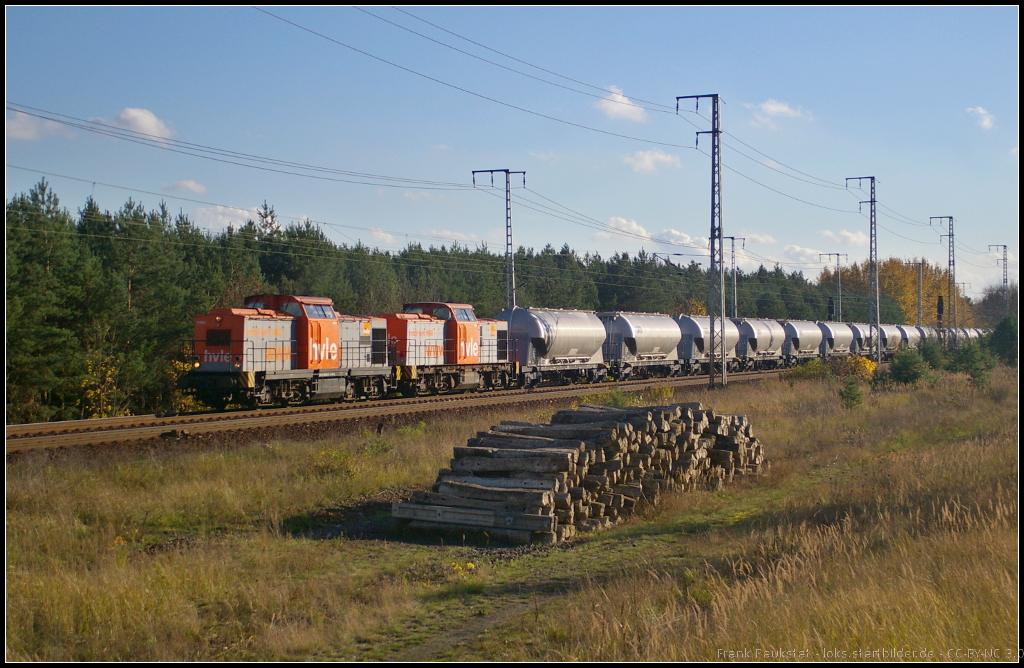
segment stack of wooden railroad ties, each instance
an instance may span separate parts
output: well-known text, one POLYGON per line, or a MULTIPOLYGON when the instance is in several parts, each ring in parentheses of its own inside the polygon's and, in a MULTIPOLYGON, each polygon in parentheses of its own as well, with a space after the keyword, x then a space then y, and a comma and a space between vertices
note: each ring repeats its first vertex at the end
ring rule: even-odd
POLYGON ((522 544, 533 542, 556 543, 584 532, 609 527, 630 515, 640 503, 656 504, 661 492, 718 489, 736 475, 759 475, 767 470, 762 447, 744 415, 720 415, 696 402, 657 407, 624 408, 584 404, 577 409, 556 412, 548 425, 506 421, 470 439, 465 447, 455 447, 450 468, 441 469, 431 492, 415 492, 411 502, 393 503, 392 516, 417 529, 484 532, 496 540, 522 544))

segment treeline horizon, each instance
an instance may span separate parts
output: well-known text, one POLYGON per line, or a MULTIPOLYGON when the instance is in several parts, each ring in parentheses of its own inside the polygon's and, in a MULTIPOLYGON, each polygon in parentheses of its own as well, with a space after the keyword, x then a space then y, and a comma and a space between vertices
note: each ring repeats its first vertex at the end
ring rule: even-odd
MULTIPOLYGON (((45 179, 28 192, 9 199, 6 204, 7 420, 11 423, 135 414, 174 409, 180 398, 173 385, 184 368, 183 344, 191 339, 193 317, 216 307, 240 307, 245 296, 270 292, 330 297, 340 313, 372 315, 400 310, 404 303, 415 301, 463 302, 474 305, 479 317, 493 317, 505 306, 505 258, 483 246, 473 249, 459 245, 424 248, 414 243, 399 252, 333 242, 309 220, 282 227, 267 203, 245 225, 216 233, 200 229, 184 214, 172 215, 164 202, 151 211, 130 198, 117 212, 102 210, 91 196, 76 215, 64 208, 45 179)), ((608 258, 549 245, 540 250, 520 247, 516 255, 517 297, 520 306, 591 310, 705 314, 708 295, 708 271, 695 262, 679 267, 647 253, 616 253, 608 258)), ((762 267, 753 272, 736 272, 738 312, 741 317, 777 319, 827 320, 835 291, 832 281, 813 282, 800 273, 762 267)), ((868 322, 867 300, 853 281, 843 296, 843 321, 868 322)), ((898 300, 884 293, 880 301, 882 322, 902 324, 906 315, 898 300)), ((733 315, 732 281, 729 275, 727 315, 733 315)))

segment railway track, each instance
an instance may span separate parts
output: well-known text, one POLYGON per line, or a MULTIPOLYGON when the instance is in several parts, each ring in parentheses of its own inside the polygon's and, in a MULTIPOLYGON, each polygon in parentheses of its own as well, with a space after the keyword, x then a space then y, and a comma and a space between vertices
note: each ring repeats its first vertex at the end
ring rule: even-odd
MULTIPOLYGON (((97 445, 149 440, 164 437, 196 436, 224 432, 237 432, 306 424, 355 421, 404 415, 428 415, 450 410, 483 407, 500 404, 523 404, 566 399, 604 389, 611 389, 612 385, 578 385, 519 390, 399 399, 348 404, 334 404, 255 410, 163 416, 154 415, 14 425, 6 426, 6 454, 32 450, 97 445)), ((620 382, 616 386, 627 391, 637 391, 660 386, 700 386, 707 383, 707 376, 651 379, 620 382)), ((730 381, 741 382, 764 378, 778 371, 730 373, 730 381)))

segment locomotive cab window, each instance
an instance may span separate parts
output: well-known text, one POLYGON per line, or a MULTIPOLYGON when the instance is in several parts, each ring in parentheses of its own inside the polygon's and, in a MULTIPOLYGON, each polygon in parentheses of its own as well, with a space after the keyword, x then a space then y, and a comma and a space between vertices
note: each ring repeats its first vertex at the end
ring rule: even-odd
POLYGON ((289 315, 300 317, 304 315, 300 304, 293 302, 286 302, 281 305, 280 310, 289 315))
POLYGON ((231 329, 208 329, 206 333, 206 344, 209 346, 229 346, 231 342, 231 329))
POLYGON ((434 308, 432 313, 433 317, 444 320, 451 320, 453 317, 451 310, 448 307, 440 306, 434 308))
POLYGON ((305 306, 306 314, 311 318, 334 318, 333 310, 329 306, 317 304, 306 304, 305 306))
POLYGON ((419 306, 408 306, 404 308, 404 313, 411 314, 423 314, 423 308, 419 306))
POLYGON ((456 308, 455 311, 456 319, 461 322, 476 322, 477 319, 473 310, 464 308, 456 308))

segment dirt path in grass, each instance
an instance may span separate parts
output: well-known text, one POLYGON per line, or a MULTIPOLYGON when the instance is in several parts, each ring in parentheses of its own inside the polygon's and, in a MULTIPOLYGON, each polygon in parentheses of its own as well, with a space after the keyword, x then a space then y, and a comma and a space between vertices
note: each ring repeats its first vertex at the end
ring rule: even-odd
POLYGON ((454 651, 472 642, 489 630, 500 626, 521 615, 527 614, 533 610, 542 608, 551 600, 565 594, 558 592, 545 592, 506 602, 502 608, 490 610, 487 615, 474 615, 459 625, 448 629, 431 637, 419 645, 408 647, 393 653, 383 660, 397 663, 443 660, 454 651))

